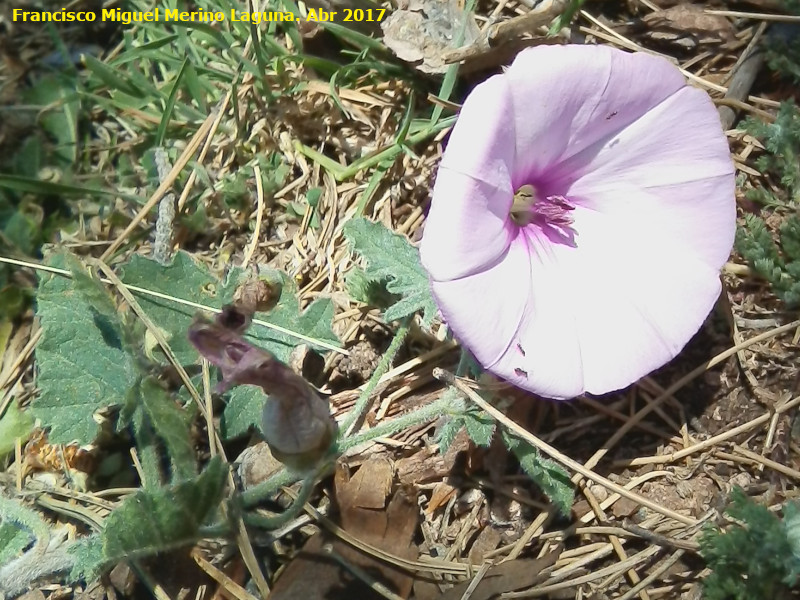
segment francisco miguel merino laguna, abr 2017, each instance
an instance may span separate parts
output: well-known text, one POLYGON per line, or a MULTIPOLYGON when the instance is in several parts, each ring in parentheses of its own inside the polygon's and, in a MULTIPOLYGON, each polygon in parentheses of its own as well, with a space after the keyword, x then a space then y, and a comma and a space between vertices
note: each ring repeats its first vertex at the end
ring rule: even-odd
MULTIPOLYGON (((199 9, 192 11, 183 11, 176 9, 162 9, 158 7, 150 11, 124 11, 118 8, 103 9, 100 14, 100 20, 118 22, 127 25, 137 22, 217 22, 226 20, 226 13, 222 11, 206 11, 199 9)), ((15 8, 12 12, 12 22, 94 22, 97 17, 97 13, 86 11, 69 11, 63 8, 57 11, 28 11, 15 8)), ((231 9, 227 17, 232 21, 259 24, 263 22, 284 21, 296 21, 302 18, 289 11, 262 11, 250 12, 231 9)), ((323 9, 310 9, 305 18, 310 21, 331 21, 335 12, 327 11, 323 9)))

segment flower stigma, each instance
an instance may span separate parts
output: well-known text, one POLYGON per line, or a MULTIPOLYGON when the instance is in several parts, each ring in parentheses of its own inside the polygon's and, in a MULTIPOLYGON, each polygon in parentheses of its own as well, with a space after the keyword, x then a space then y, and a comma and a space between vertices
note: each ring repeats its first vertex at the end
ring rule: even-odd
POLYGON ((510 217, 515 223, 521 227, 525 226, 532 222, 533 206, 535 202, 536 189, 530 184, 521 186, 514 195, 513 203, 510 212, 510 217))
POLYGON ((574 220, 571 211, 575 210, 575 205, 563 196, 554 195, 538 199, 534 185, 527 184, 520 187, 515 194, 510 213, 511 220, 520 227, 525 227, 534 224, 546 234, 552 234, 570 245, 574 244, 575 231, 572 227, 574 220))

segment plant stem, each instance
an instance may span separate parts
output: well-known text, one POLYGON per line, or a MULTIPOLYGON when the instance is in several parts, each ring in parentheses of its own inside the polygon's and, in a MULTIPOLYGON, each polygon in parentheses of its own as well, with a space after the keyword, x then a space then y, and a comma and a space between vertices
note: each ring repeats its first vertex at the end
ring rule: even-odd
MULTIPOLYGON (((361 171, 396 157, 403 150, 399 144, 393 144, 373 154, 356 161, 348 167, 344 167, 319 152, 296 141, 293 146, 297 151, 329 170, 336 180, 341 182, 351 178, 361 171)), ((455 123, 456 117, 452 116, 439 120, 418 132, 407 137, 405 141, 407 145, 412 145, 420 142, 451 126, 455 123)))
POLYGON ((393 339, 356 402, 354 407, 350 413, 344 420, 340 428, 345 437, 350 437, 360 425, 368 406, 371 395, 382 377, 389 369, 397 353, 405 339, 410 329, 409 324, 409 319, 405 318, 401 323, 393 339))
POLYGON ((390 421, 385 422, 367 431, 339 441, 338 446, 339 453, 343 453, 349 449, 363 443, 377 438, 395 433, 402 430, 434 419, 444 415, 452 414, 454 400, 443 396, 426 406, 390 421))
POLYGON ((244 508, 248 508, 260 503, 265 499, 270 497, 280 488, 287 485, 290 485, 303 478, 303 474, 285 469, 280 471, 265 481, 241 493, 241 503, 244 508))
POLYGON ((267 517, 263 515, 251 512, 247 513, 243 513, 242 517, 246 524, 269 530, 276 529, 287 523, 296 517, 301 513, 313 490, 316 482, 316 473, 311 473, 304 479, 297 496, 286 510, 272 517, 267 517))
POLYGON ((383 422, 379 425, 365 432, 340 440, 331 450, 326 458, 315 471, 306 475, 284 469, 267 480, 241 494, 240 499, 242 508, 251 508, 273 495, 282 487, 303 479, 307 482, 315 482, 330 470, 339 456, 351 448, 380 437, 392 434, 407 428, 412 427, 445 415, 460 413, 456 407, 460 399, 456 398, 443 396, 426 406, 390 421, 383 422))

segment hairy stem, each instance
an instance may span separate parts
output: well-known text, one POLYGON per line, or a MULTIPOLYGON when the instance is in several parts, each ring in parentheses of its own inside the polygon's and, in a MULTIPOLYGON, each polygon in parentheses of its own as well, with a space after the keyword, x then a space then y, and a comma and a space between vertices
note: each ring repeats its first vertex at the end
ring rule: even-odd
POLYGON ((352 436, 360 425, 367 410, 370 398, 378 383, 390 368, 396 355, 403 343, 410 330, 408 317, 402 322, 390 344, 356 402, 354 407, 344 420, 340 429, 346 437, 352 436))
POLYGON ((443 396, 430 404, 400 417, 385 422, 365 432, 338 441, 331 450, 325 460, 321 462, 317 469, 311 473, 305 474, 285 469, 274 475, 267 480, 241 494, 240 499, 242 507, 249 508, 272 496, 282 487, 293 483, 301 479, 314 482, 328 472, 340 455, 351 448, 380 437, 390 435, 397 432, 435 419, 441 416, 451 414, 460 414, 462 405, 460 399, 443 396))
POLYGON ((448 414, 454 414, 454 399, 442 397, 428 405, 390 421, 386 421, 367 431, 339 441, 338 446, 339 453, 344 453, 349 449, 377 438, 393 434, 404 429, 415 426, 448 414))
POLYGON ((246 524, 269 530, 277 529, 290 521, 296 517, 301 513, 313 490, 316 480, 316 473, 308 475, 303 481, 297 496, 286 510, 273 517, 268 517, 252 512, 243 513, 242 517, 246 524))
POLYGON ((253 507, 268 498, 274 495, 277 490, 284 486, 290 485, 298 481, 304 477, 304 474, 293 471, 287 469, 283 469, 263 482, 241 493, 240 499, 242 507, 247 508, 253 507))

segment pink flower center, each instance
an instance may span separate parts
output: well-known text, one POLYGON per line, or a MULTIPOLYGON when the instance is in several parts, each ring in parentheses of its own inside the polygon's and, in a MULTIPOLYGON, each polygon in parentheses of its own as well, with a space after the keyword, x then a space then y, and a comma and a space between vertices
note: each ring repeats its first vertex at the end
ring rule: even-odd
POLYGON ((548 196, 544 198, 537 198, 535 188, 531 185, 525 185, 520 188, 515 195, 510 214, 512 221, 522 228, 533 225, 539 229, 553 241, 574 245, 575 232, 573 228, 574 219, 571 212, 575 209, 575 205, 563 196, 557 195, 548 196))

